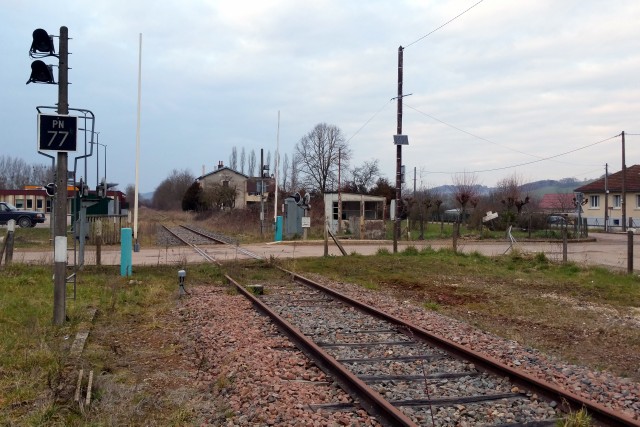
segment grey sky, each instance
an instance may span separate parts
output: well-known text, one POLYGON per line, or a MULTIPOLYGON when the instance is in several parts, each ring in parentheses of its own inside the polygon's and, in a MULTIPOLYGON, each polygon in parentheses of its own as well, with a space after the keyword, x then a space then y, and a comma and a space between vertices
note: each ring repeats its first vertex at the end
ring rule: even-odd
MULTIPOLYGON (((277 111, 281 111, 280 152, 291 155, 296 142, 319 122, 340 126, 354 151, 353 165, 378 158, 384 175, 394 181, 396 111, 397 49, 408 45, 404 52, 404 94, 414 94, 405 98, 403 129, 411 144, 402 151, 411 187, 414 167, 418 168, 418 187, 451 184, 452 173, 490 170, 526 163, 584 147, 621 133, 640 134, 640 48, 640 1, 543 0, 529 1, 486 0, 432 35, 411 44, 478 1, 474 0, 422 1, 268 1, 159 0, 30 1, 0 0, 2 13, 0 37, 2 100, 0 152, 34 163, 49 162, 36 152, 36 105, 54 105, 58 86, 26 84, 30 70, 29 48, 33 29, 43 28, 56 36, 63 25, 70 29, 70 106, 94 111, 101 142, 108 145, 108 180, 120 183, 120 189, 135 181, 138 35, 143 34, 140 192, 152 191, 174 169, 189 169, 196 176, 214 169, 220 159, 227 164, 232 147, 276 152, 277 111)), ((594 178, 604 173, 605 162, 616 172, 621 166, 620 137, 567 155, 515 168, 476 173, 480 183, 490 186, 515 172, 525 181, 569 177, 594 178)), ((638 163, 640 136, 627 136, 627 165, 638 163)), ((95 159, 89 159, 89 185, 95 185, 95 159)))

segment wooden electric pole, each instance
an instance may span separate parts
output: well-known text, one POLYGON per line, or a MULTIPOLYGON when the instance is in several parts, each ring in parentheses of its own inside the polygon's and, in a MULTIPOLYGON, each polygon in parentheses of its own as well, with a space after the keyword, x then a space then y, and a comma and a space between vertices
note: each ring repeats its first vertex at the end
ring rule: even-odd
POLYGON ((625 132, 623 131, 621 132, 622 140, 622 198, 621 202, 622 218, 622 230, 625 231, 627 230, 627 225, 626 220, 627 222, 626 207, 627 203, 626 202, 626 172, 625 149, 625 132))
MULTIPOLYGON (((396 197, 395 216, 393 238, 393 252, 398 253, 398 239, 400 235, 400 228, 401 224, 400 220, 401 186, 402 152, 402 144, 396 144, 396 197)), ((402 108, 403 86, 403 47, 399 45, 398 52, 398 73, 397 92, 397 135, 402 135, 402 108)))

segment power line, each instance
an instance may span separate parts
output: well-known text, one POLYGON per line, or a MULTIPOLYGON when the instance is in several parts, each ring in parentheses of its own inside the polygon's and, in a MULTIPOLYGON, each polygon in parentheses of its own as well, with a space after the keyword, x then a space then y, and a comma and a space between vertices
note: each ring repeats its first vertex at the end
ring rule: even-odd
POLYGON ((479 173, 490 172, 509 169, 528 165, 541 162, 542 161, 550 160, 559 157, 579 151, 602 143, 618 137, 622 134, 617 134, 617 135, 601 140, 591 144, 558 154, 550 156, 536 160, 503 167, 489 169, 470 171, 460 171, 456 172, 438 171, 429 171, 429 173, 447 174, 470 173, 479 173))
MULTIPOLYGON (((548 158, 533 154, 524 152, 495 142, 483 137, 474 134, 458 127, 450 124, 440 119, 422 111, 405 103, 405 106, 440 123, 466 134, 478 139, 495 145, 505 149, 542 160, 547 160, 548 158)), ((575 163, 557 160, 558 163, 562 163, 571 165, 575 165, 575 163)))
POLYGON ((353 135, 346 140, 346 144, 347 143, 352 139, 365 127, 383 110, 387 107, 386 106, 392 101, 387 101, 383 106, 366 121, 353 135))
POLYGON ((515 152, 540 159, 544 157, 528 153, 499 144, 486 138, 479 136, 460 128, 450 124, 431 115, 420 110, 405 103, 404 105, 409 108, 419 113, 451 128, 461 132, 478 139, 515 152))
POLYGON ((447 25, 466 13, 467 12, 482 2, 484 0, 481 0, 476 3, 467 9, 448 21, 431 31, 413 42, 412 42, 408 44, 404 47, 405 49, 410 46, 417 43, 447 25))

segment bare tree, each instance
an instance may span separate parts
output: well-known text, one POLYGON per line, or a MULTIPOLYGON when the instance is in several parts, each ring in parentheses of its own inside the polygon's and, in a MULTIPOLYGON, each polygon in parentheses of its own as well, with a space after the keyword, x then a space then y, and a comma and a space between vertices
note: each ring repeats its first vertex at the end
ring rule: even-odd
POLYGON ((50 182, 54 182, 54 168, 50 165, 48 166, 41 164, 35 165, 32 168, 31 184, 36 185, 44 185, 50 182))
POLYGON ((354 188, 356 193, 366 194, 375 183, 377 179, 380 175, 379 162, 376 158, 365 162, 362 165, 354 168, 351 172, 351 179, 353 183, 352 187, 354 188))
POLYGON ((292 193, 299 189, 300 183, 298 178, 299 174, 298 167, 295 161, 291 162, 290 170, 291 174, 290 175, 290 190, 292 193))
POLYGON ((465 221, 467 210, 469 205, 477 205, 477 202, 479 193, 477 176, 473 173, 461 173, 453 176, 454 198, 457 203, 460 207, 460 220, 465 221))
POLYGON ((22 159, 10 157, 3 154, 0 158, 0 189, 20 189, 27 185, 42 185, 53 181, 54 171, 51 165, 38 164, 32 165, 28 164, 22 159))
POLYGON ((169 177, 162 181, 160 185, 156 189, 153 196, 152 204, 156 209, 163 210, 180 210, 182 207, 182 201, 185 193, 192 184, 195 178, 187 169, 181 171, 174 169, 169 177))
POLYGON ((273 166, 271 163, 271 154, 270 149, 267 153, 267 154, 264 165, 269 167, 270 169, 270 173, 273 173, 273 166))
POLYGON ((232 147, 232 151, 229 160, 229 167, 234 170, 237 170, 238 166, 238 158, 237 149, 234 145, 234 147, 232 147))
POLYGON ((341 131, 337 126, 324 123, 320 123, 297 143, 295 147, 295 159, 294 163, 298 164, 306 184, 310 187, 310 190, 316 190, 323 194, 329 190, 328 183, 336 179, 336 175, 339 157, 342 165, 347 168, 349 160, 351 156, 351 152, 343 136, 341 131))
POLYGON ((236 200, 238 194, 238 190, 236 186, 225 186, 220 183, 213 183, 204 190, 201 198, 204 206, 214 208, 218 210, 229 210, 234 208, 236 200))
POLYGON ((286 192, 290 191, 289 184, 289 160, 287 152, 286 154, 285 152, 282 165, 281 170, 282 171, 280 179, 281 184, 281 188, 286 192))
POLYGON ((529 203, 530 199, 527 194, 524 198, 522 192, 523 179, 515 173, 499 181, 492 195, 496 210, 502 210, 503 213, 502 218, 505 224, 509 225, 514 223, 520 215, 524 206, 529 203), (500 204, 503 209, 498 209, 500 204))
POLYGON ((244 174, 245 173, 246 157, 245 149, 246 148, 242 147, 240 157, 240 172, 244 174))
POLYGON ((255 150, 251 150, 249 157, 248 166, 248 175, 251 177, 257 176, 255 175, 256 161, 256 157, 255 150))

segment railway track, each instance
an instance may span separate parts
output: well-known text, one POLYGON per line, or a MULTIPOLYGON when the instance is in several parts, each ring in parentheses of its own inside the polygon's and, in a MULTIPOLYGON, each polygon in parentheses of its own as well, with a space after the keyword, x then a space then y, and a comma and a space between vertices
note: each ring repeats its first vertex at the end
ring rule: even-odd
POLYGON ((163 225, 162 230, 169 235, 173 245, 176 244, 186 245, 190 247, 207 261, 219 264, 217 260, 204 249, 199 246, 204 245, 221 244, 231 246, 235 250, 244 254, 251 258, 258 259, 262 259, 262 257, 239 246, 239 243, 235 240, 221 234, 184 225, 170 228, 163 225))
MULTIPOLYGON (((264 285, 264 295, 256 295, 228 275, 226 279, 263 312, 309 357, 322 369, 329 373, 361 405, 386 425, 401 426, 436 425, 552 426, 568 412, 585 408, 593 418, 603 425, 620 426, 640 426, 639 422, 594 402, 589 401, 466 348, 454 342, 436 336, 423 329, 345 296, 292 272, 283 270, 283 278, 264 285)), ((315 406, 316 410, 354 410, 353 405, 329 404, 315 406)))
MULTIPOLYGON (((512 368, 449 340, 437 336, 419 327, 375 309, 293 272, 282 269, 282 278, 266 285, 264 295, 257 295, 228 275, 227 280, 265 314, 318 366, 333 377, 355 401, 388 426, 447 426, 452 425, 537 426, 553 426, 568 412, 584 409, 602 425, 619 426, 640 426, 638 421, 512 368)), ((178 242, 190 246, 207 261, 221 264, 198 245, 227 244, 255 259, 262 258, 221 235, 185 226, 171 229, 164 227, 178 242)), ((330 403, 315 406, 313 410, 340 411, 353 411, 357 409, 353 404, 330 403)))

